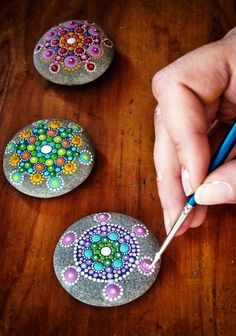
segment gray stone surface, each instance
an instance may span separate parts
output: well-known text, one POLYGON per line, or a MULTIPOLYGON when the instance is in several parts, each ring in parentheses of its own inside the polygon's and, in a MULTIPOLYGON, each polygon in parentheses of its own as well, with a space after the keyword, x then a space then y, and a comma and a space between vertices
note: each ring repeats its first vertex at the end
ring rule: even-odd
POLYGON ((112 42, 102 29, 101 27, 94 23, 82 20, 73 20, 58 24, 46 32, 40 39, 36 45, 33 55, 33 60, 36 68, 41 75, 50 81, 55 83, 67 85, 81 85, 92 81, 101 76, 107 69, 112 62, 114 50, 112 42))
POLYGON ((122 214, 112 213, 101 213, 86 217, 78 221, 68 228, 59 240, 54 253, 54 267, 56 275, 61 284, 72 296, 81 301, 91 305, 108 307, 122 305, 134 300, 146 292, 154 282, 160 269, 160 261, 151 269, 146 266, 152 262, 159 245, 153 234, 139 221, 131 217, 122 214))
POLYGON ((3 163, 4 172, 8 180, 15 188, 24 193, 35 197, 48 198, 62 195, 70 191, 82 183, 89 175, 93 167, 95 155, 95 151, 92 145, 89 137, 85 130, 79 125, 71 121, 53 119, 39 121, 27 126, 18 132, 8 144, 5 151, 3 163))

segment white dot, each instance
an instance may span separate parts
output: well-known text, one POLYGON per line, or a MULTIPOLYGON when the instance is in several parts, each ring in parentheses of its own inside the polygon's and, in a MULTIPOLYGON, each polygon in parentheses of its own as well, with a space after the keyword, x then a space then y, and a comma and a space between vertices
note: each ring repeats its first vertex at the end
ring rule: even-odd
POLYGON ((109 256, 111 253, 111 249, 108 247, 103 247, 101 250, 101 254, 104 256, 109 256))
POLYGON ((41 149, 41 151, 43 154, 47 154, 51 152, 52 148, 52 147, 48 145, 44 145, 41 149))
POLYGON ((76 39, 72 37, 71 37, 67 39, 67 43, 70 44, 72 44, 76 42, 76 39))

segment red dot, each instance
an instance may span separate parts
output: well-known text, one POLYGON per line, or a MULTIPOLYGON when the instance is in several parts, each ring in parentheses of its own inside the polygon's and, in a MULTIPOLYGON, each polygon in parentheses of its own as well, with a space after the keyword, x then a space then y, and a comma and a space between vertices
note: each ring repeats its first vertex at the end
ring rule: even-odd
POLYGON ((80 47, 78 48, 76 48, 75 51, 77 54, 82 54, 84 51, 84 49, 80 47))
POLYGON ((66 48, 62 48, 59 50, 60 54, 64 54, 68 51, 67 50, 66 48))
POLYGON ((87 42, 88 44, 92 43, 92 39, 91 38, 87 38, 84 40, 86 44, 87 42))
POLYGON ((89 71, 93 71, 95 67, 96 66, 92 63, 88 63, 87 66, 87 67, 89 71))
POLYGON ((54 64, 52 64, 51 67, 51 71, 53 72, 57 72, 58 68, 58 65, 54 64))

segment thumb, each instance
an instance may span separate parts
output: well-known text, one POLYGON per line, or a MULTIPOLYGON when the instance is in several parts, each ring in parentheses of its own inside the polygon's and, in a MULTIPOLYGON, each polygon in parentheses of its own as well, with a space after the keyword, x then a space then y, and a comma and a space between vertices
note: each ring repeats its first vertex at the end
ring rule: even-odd
POLYGON ((215 204, 232 203, 236 203, 236 160, 226 163, 217 169, 209 175, 206 179, 203 184, 198 187, 195 193, 195 199, 198 204, 203 204, 208 205, 215 204))

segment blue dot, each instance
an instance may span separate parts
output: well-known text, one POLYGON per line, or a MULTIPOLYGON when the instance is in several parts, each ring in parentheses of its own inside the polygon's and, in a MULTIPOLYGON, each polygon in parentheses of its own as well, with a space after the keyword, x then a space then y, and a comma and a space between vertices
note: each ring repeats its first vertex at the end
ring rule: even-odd
POLYGON ((88 258, 92 258, 91 257, 93 254, 92 250, 90 249, 88 249, 84 251, 84 255, 88 258))
POLYGON ((120 249, 121 252, 124 253, 128 252, 129 250, 129 246, 126 244, 121 244, 120 249))
POLYGON ((114 266, 112 267, 118 268, 122 267, 123 263, 121 259, 118 259, 114 261, 112 265, 114 266))
POLYGON ((101 241, 99 240, 101 239, 100 235, 96 234, 95 233, 92 237, 92 241, 95 242, 101 241))
POLYGON ((101 271, 103 268, 104 267, 102 263, 98 262, 96 262, 93 266, 93 268, 97 271, 101 271))
POLYGON ((112 232, 109 234, 109 238, 112 240, 118 240, 119 236, 116 232, 112 232))

